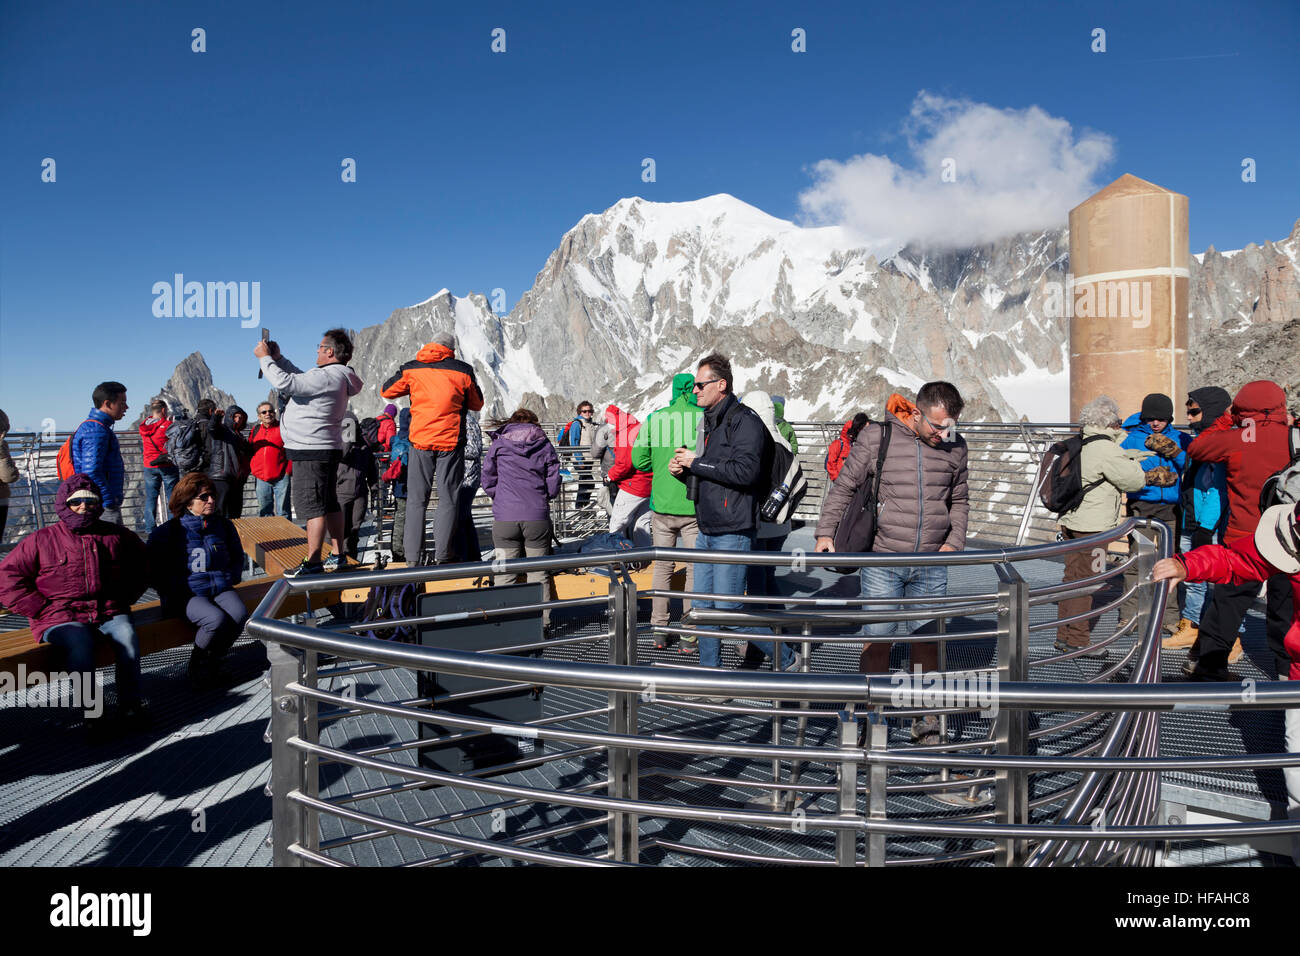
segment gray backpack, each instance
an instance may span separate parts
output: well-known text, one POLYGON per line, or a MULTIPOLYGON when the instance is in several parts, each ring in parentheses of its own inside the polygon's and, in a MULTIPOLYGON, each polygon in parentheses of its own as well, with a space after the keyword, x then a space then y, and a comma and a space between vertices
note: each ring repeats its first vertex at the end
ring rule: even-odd
POLYGON ((1288 429, 1288 440, 1290 459, 1288 464, 1265 480, 1260 495, 1259 501, 1261 512, 1270 507, 1280 504, 1300 504, 1300 427, 1293 426, 1288 429))

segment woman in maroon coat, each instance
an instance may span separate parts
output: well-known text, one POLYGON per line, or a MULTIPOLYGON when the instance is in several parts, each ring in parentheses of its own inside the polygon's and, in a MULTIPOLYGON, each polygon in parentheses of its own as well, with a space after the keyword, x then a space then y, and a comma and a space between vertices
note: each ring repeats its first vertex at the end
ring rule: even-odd
POLYGON ((93 675, 96 641, 107 637, 115 655, 118 708, 121 717, 141 717, 139 644, 129 611, 147 587, 146 550, 140 538, 127 528, 100 520, 103 509, 99 488, 89 476, 77 473, 59 485, 54 502, 59 522, 30 533, 0 564, 0 603, 29 618, 34 637, 59 649, 65 669, 93 675))

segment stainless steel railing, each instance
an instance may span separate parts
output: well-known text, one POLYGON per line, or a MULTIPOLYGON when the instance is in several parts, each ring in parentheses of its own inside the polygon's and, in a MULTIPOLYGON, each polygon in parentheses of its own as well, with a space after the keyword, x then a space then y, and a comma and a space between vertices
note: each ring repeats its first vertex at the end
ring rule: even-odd
MULTIPOLYGON (((1015 545, 1050 542, 1055 536, 1055 519, 1037 504, 1036 475, 1043 451, 1054 441, 1077 430, 1077 426, 1018 423, 963 423, 962 434, 968 443, 971 505, 968 534, 986 544, 1015 545)), ((6 438, 22 476, 11 488, 8 519, 0 547, 11 546, 27 533, 55 519, 53 502, 58 483, 55 458, 68 432, 49 433, 12 433, 6 438)), ((566 478, 559 497, 552 504, 552 520, 557 535, 562 538, 583 537, 608 528, 606 514, 596 505, 601 486, 597 463, 592 461, 588 448, 557 447, 566 478)), ((823 465, 828 444, 839 436, 840 423, 792 423, 800 443, 800 457, 810 488, 794 516, 797 520, 816 521, 829 483, 823 465)), ((125 468, 123 519, 128 528, 144 529, 143 462, 138 432, 118 432, 125 468)), ((243 514, 257 514, 256 483, 251 477, 244 487, 243 514)), ((490 520, 490 499, 480 493, 472 508, 477 522, 490 520)), ((383 542, 390 542, 391 528, 381 520, 378 526, 383 542)), ((562 424, 548 423, 544 426, 553 437, 562 424)), ((166 520, 165 502, 156 518, 166 520)), ((385 502, 385 516, 391 512, 391 502, 385 502)))
MULTIPOLYGON (((1132 518, 1110 533, 1033 547, 926 555, 804 555, 651 549, 608 556, 608 595, 528 605, 536 611, 580 605, 599 610, 598 631, 541 645, 584 649, 601 660, 515 657, 504 648, 478 653, 362 637, 352 628, 309 627, 273 617, 289 592, 441 581, 494 572, 563 571, 598 561, 588 554, 277 581, 248 624, 271 659, 273 844, 276 865, 348 865, 356 845, 380 838, 401 840, 412 866, 488 858, 571 865, 635 864, 681 856, 766 864, 871 865, 990 862, 1001 865, 1151 864, 1161 842, 1198 839, 1239 840, 1300 831, 1300 822, 1156 826, 1160 773, 1170 770, 1279 767, 1300 764, 1300 755, 1280 753, 1191 759, 1158 756, 1157 714, 1170 709, 1275 709, 1300 706, 1300 688, 1284 682, 1237 685, 1161 685, 1158 670, 1160 626, 1167 585, 1149 583, 1150 568, 1171 549, 1167 527, 1132 518), (988 591, 927 600, 925 608, 880 609, 879 599, 786 598, 780 611, 750 599, 739 612, 700 608, 690 616, 698 634, 742 623, 783 628, 772 640, 809 644, 992 639, 997 650, 976 669, 997 689, 993 701, 900 691, 899 675, 809 673, 807 652, 800 671, 746 672, 645 664, 638 660, 637 587, 625 565, 651 559, 731 564, 892 566, 937 564, 971 566, 993 576, 988 591), (326 684, 384 670, 449 673, 491 681, 483 697, 511 687, 546 686, 555 696, 555 712, 525 724, 447 711, 451 699, 338 692, 326 684), (1034 680, 1073 666, 1074 655, 1034 652, 1031 636, 1056 626, 1041 610, 1065 597, 1094 596, 1093 621, 1124 598, 1105 603, 1103 591, 1136 567, 1140 607, 1136 620, 1103 638, 1117 654, 1083 681, 1034 680), (452 774, 417 766, 412 756, 421 749, 496 735, 534 741, 548 749, 495 767, 452 774), (1131 542, 1130 556, 1082 582, 1032 587, 1016 565, 1106 546, 1123 537, 1131 542), (965 724, 954 739, 931 746, 890 746, 887 722, 929 712, 965 724), (380 716, 405 724, 436 724, 439 735, 368 746, 353 745, 348 731, 380 716), (394 813, 390 798, 435 788, 462 796, 417 821, 394 813), (857 631, 862 621, 934 620, 934 633, 866 638, 857 631), (475 820, 524 819, 523 811, 554 807, 562 817, 485 834, 470 827, 475 820), (718 727, 754 725, 772 728, 763 741, 729 739, 718 727), (552 787, 525 781, 518 774, 550 766, 564 771, 552 787), (748 804, 699 796, 713 786, 754 793, 748 804), (950 631, 957 618, 990 621, 986 629, 950 631), (354 771, 322 786, 321 767, 354 771), (944 802, 942 810, 916 808, 922 798, 944 802), (694 839, 722 830, 729 838, 694 839)), ((443 625, 448 616, 367 623, 366 629, 443 625)), ((468 595, 460 617, 487 618, 468 595)), ((755 638, 719 629, 727 639, 755 638)))

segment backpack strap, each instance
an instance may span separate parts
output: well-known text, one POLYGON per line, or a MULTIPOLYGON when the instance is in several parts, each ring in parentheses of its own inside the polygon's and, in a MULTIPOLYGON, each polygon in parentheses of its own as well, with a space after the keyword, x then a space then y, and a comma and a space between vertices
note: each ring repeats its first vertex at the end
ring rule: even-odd
POLYGON ((887 421, 881 423, 882 433, 876 462, 875 471, 872 477, 873 484, 870 499, 877 514, 879 510, 879 493, 884 463, 886 458, 893 426, 887 421))

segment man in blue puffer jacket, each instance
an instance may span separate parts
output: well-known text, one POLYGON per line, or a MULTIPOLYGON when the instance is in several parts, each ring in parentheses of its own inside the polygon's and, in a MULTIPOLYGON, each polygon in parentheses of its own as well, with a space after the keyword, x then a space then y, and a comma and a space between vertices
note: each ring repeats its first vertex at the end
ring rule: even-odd
POLYGON ((99 486, 103 510, 101 520, 123 525, 120 509, 124 498, 124 465, 117 437, 113 430, 114 424, 122 419, 128 409, 125 386, 118 382, 109 381, 99 384, 92 393, 93 409, 73 434, 70 447, 74 472, 88 475, 99 486))
MULTIPOLYGON (((1122 424, 1129 434, 1122 444, 1123 449, 1137 449, 1154 453, 1141 460, 1142 469, 1147 473, 1147 483, 1140 491, 1128 493, 1127 515, 1152 518, 1164 522, 1172 531, 1174 546, 1177 551, 1181 526, 1181 477, 1188 463, 1186 450, 1191 441, 1188 435, 1172 427, 1173 403, 1169 396, 1153 392, 1144 398, 1140 412, 1127 418, 1122 424)), ((1176 629, 1179 614, 1176 590, 1170 587, 1163 622, 1165 631, 1171 633, 1176 629)), ((1135 592, 1120 608, 1121 621, 1127 621, 1136 615, 1138 598, 1135 592)), ((1138 578, 1135 568, 1125 575, 1125 590, 1132 590, 1138 578)))
POLYGON ((242 578, 244 556, 240 539, 234 523, 217 512, 216 490, 211 479, 199 471, 186 474, 177 484, 169 503, 173 518, 156 529, 148 541, 149 565, 153 583, 161 598, 164 616, 184 616, 198 628, 189 665, 189 677, 201 688, 216 683, 221 660, 242 631, 249 612, 235 587, 242 578))

